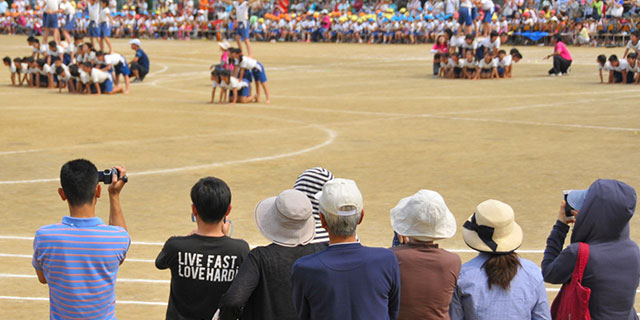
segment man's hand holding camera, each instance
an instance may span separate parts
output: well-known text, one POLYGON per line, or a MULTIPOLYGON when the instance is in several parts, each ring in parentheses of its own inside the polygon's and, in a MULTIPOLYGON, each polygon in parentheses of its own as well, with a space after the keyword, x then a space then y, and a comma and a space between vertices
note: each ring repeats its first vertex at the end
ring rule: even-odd
POLYGON ((127 229, 120 203, 119 194, 128 180, 125 166, 116 166, 111 169, 104 170, 100 175, 100 180, 106 184, 109 184, 108 190, 109 194, 110 208, 109 224, 122 227, 122 228, 127 229))

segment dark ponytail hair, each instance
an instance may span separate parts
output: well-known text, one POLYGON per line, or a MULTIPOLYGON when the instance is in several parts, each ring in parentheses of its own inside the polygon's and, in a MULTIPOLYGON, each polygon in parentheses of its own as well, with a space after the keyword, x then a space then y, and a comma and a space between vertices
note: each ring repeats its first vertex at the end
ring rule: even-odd
POLYGON ((494 254, 489 257, 489 259, 484 262, 483 267, 487 276, 489 290, 494 284, 505 290, 509 290, 511 282, 516 275, 521 264, 517 253, 513 252, 508 254, 494 254))

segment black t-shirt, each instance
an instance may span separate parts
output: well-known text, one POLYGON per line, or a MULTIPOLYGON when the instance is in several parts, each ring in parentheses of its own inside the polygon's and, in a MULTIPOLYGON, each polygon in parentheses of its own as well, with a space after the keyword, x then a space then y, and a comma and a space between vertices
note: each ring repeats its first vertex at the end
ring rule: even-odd
POLYGON ((194 234, 189 236, 179 237, 172 237, 167 240, 155 263, 158 269, 171 269, 171 288, 166 316, 167 320, 210 320, 215 312, 220 298, 227 290, 231 284, 249 250, 248 244, 243 240, 234 239, 227 237, 207 237, 194 234))

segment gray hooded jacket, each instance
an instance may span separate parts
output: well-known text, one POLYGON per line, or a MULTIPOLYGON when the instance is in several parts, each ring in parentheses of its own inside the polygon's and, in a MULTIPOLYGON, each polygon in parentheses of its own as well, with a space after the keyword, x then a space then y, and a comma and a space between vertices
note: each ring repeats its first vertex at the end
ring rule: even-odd
POLYGON ((634 189, 626 184, 613 180, 597 180, 589 188, 575 224, 571 237, 571 245, 561 250, 570 227, 558 221, 547 240, 547 245, 542 263, 544 281, 555 284, 562 284, 570 281, 576 262, 579 242, 589 243, 590 253, 582 284, 592 290, 589 308, 592 320, 606 319, 633 320, 638 319, 634 306, 635 296, 640 280, 640 250, 635 242, 629 238, 629 221, 634 213, 637 197, 634 189))

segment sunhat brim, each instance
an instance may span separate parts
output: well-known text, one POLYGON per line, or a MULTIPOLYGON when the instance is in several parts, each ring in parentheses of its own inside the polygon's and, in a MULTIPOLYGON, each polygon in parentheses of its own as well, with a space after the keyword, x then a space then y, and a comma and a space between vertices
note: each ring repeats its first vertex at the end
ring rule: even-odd
POLYGON ((435 227, 436 233, 422 232, 418 230, 415 230, 406 224, 401 223, 398 218, 399 214, 411 199, 411 197, 407 197, 400 200, 397 206, 391 209, 391 224, 395 232, 403 236, 414 237, 425 237, 434 240, 447 239, 453 237, 455 234, 457 227, 455 218, 451 211, 447 208, 444 221, 438 222, 438 226, 435 227), (443 230, 449 230, 449 232, 437 232, 443 230))
POLYGON ((256 224, 261 234, 266 238, 276 244, 287 247, 292 247, 309 244, 315 238, 315 221, 312 214, 304 221, 298 221, 289 219, 285 217, 277 210, 276 203, 276 197, 270 197, 258 203, 255 210, 255 218, 256 224))

